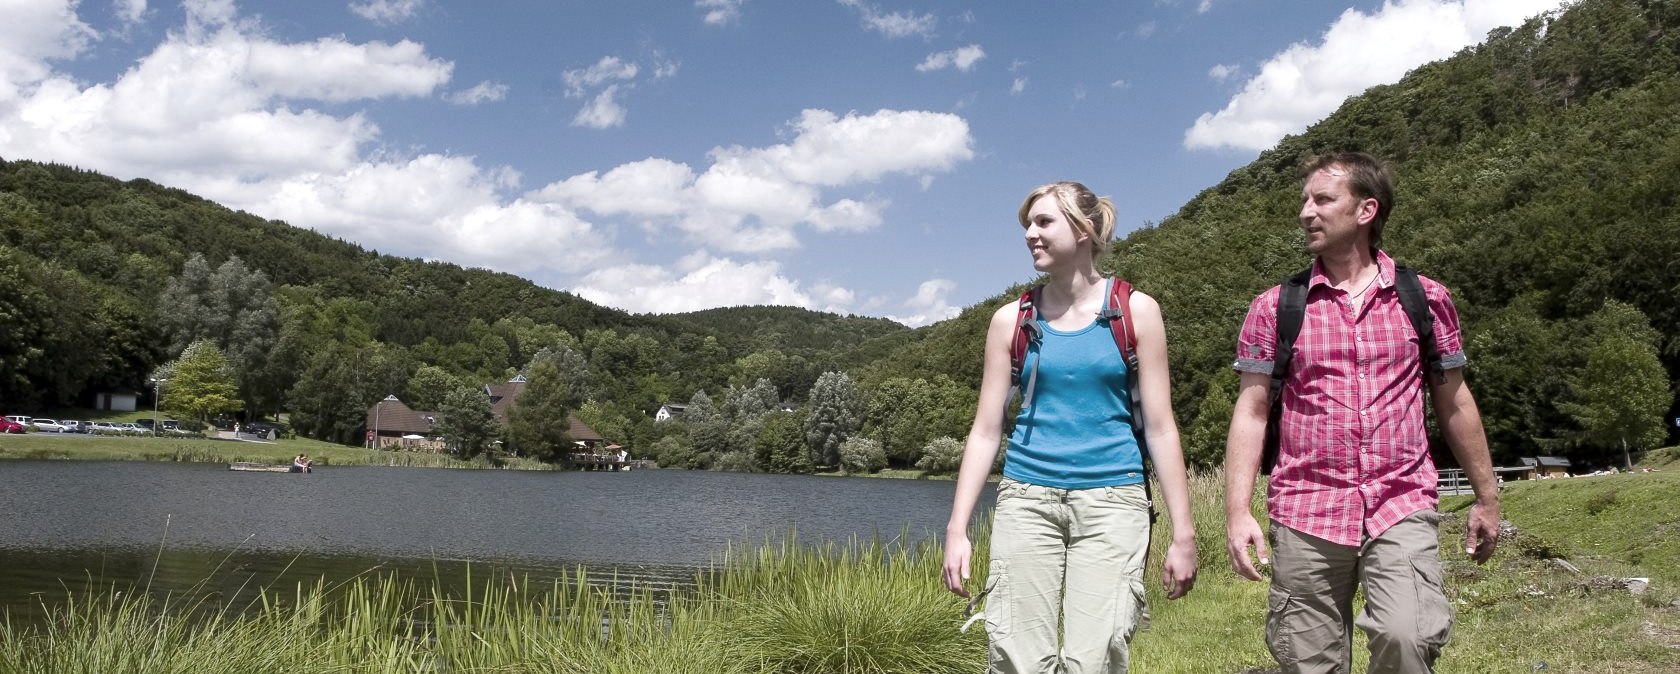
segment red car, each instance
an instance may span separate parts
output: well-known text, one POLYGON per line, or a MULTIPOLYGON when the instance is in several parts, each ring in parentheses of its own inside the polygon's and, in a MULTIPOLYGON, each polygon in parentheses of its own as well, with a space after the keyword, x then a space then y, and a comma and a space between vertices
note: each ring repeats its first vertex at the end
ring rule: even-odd
POLYGON ((11 433, 22 434, 28 431, 22 424, 6 419, 0 419, 0 433, 11 433))

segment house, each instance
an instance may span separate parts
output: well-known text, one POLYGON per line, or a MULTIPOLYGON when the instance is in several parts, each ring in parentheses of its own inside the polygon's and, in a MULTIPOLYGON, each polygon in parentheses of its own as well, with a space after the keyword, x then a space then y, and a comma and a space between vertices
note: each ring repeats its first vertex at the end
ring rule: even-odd
POLYGON ((1568 477, 1571 463, 1567 458, 1551 456, 1540 456, 1536 457, 1522 457, 1521 461, 1524 466, 1532 468, 1535 479, 1544 479, 1560 477, 1568 477))
POLYGON ((440 416, 437 412, 413 410, 393 395, 389 395, 368 410, 367 422, 367 446, 380 449, 401 449, 436 452, 444 450, 444 443, 436 437, 433 430, 440 416))
MULTIPOLYGON (((389 395, 367 410, 368 445, 383 448, 419 449, 423 451, 442 451, 445 447, 433 430, 442 415, 437 412, 412 410, 393 395, 389 395)), ((499 428, 507 428, 510 411, 528 382, 521 374, 504 383, 485 385, 482 390, 490 400, 492 416, 499 428)), ((574 415, 568 413, 569 436, 580 448, 593 452, 606 444, 604 438, 574 415)))
POLYGON ((138 393, 130 389, 121 388, 95 394, 95 410, 110 411, 132 412, 137 410, 138 393))
POLYGON ((672 403, 664 403, 656 413, 654 419, 656 423, 665 422, 682 415, 685 414, 687 405, 672 403))

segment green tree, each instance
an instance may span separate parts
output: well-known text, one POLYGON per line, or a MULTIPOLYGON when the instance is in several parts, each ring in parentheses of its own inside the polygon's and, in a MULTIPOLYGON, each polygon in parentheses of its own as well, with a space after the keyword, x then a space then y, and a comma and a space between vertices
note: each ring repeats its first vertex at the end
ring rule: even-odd
POLYGON ((1229 370, 1211 378, 1194 420, 1184 438, 1184 451, 1186 460, 1194 465, 1215 466, 1223 461, 1229 427, 1234 408, 1234 396, 1232 392, 1237 378, 1234 371, 1229 370))
POLYGON ((470 386, 457 386, 446 395, 439 408, 440 418, 437 425, 437 430, 457 455, 463 458, 472 458, 482 453, 496 433, 496 423, 491 411, 490 401, 482 389, 470 386))
POLYGON ((178 359, 165 368, 168 380, 162 391, 161 407, 174 414, 206 423, 214 415, 236 411, 241 408, 231 369, 226 357, 211 340, 205 339, 189 344, 178 359))
POLYGON ((921 450, 934 436, 927 419, 935 415, 935 389, 926 379, 895 377, 886 380, 868 395, 863 427, 866 434, 880 442, 890 461, 906 467, 913 466, 920 457, 921 450))
POLYGON ((686 428, 694 458, 694 468, 710 468, 715 457, 723 455, 730 450, 729 443, 730 420, 716 407, 710 397, 703 391, 698 391, 689 400, 682 422, 686 428))
POLYGON ((1620 450, 1624 466, 1631 469, 1629 446, 1645 449, 1666 439, 1664 417, 1673 399, 1655 345, 1657 337, 1642 313, 1630 306, 1612 301, 1589 319, 1597 328, 1587 335, 1593 344, 1587 354, 1585 366, 1572 376, 1570 400, 1560 405, 1581 427, 1581 440, 1589 446, 1609 451, 1620 450))
POLYGON ((766 472, 789 474, 803 474, 812 472, 812 466, 804 439, 801 417, 794 413, 775 412, 770 414, 764 421, 755 442, 755 463, 766 472))
POLYGON ((812 388, 808 401, 809 411, 804 421, 803 429, 813 464, 826 467, 836 465, 840 458, 840 447, 861 428, 861 392, 845 372, 830 371, 822 374, 812 388))
POLYGON ((195 254, 185 262, 180 275, 168 281, 159 300, 158 324, 170 342, 171 350, 179 350, 195 340, 210 339, 227 354, 241 399, 254 407, 275 405, 268 389, 259 385, 260 375, 276 342, 280 329, 280 315, 267 274, 251 269, 238 256, 232 256, 213 271, 202 254, 195 254))
POLYGON ((563 460, 570 446, 569 428, 568 385, 551 359, 537 359, 526 374, 527 384, 509 411, 507 435, 512 449, 522 455, 553 461, 563 460))
POLYGON ((594 430, 609 443, 628 443, 630 436, 630 422, 626 416, 606 405, 593 401, 587 401, 578 409, 576 415, 580 421, 594 430))
POLYGON ((448 395, 457 389, 468 385, 466 381, 451 374, 442 368, 434 365, 423 365, 417 369, 407 382, 407 395, 402 398, 410 408, 417 410, 441 410, 448 395))

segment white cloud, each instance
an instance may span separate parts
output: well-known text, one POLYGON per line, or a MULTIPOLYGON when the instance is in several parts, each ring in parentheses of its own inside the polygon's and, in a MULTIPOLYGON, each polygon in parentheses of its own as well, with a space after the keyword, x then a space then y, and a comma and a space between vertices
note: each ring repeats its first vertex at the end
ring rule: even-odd
POLYGON ((1150 21, 1140 24, 1135 28, 1134 33, 1141 38, 1149 38, 1154 34, 1158 27, 1158 23, 1154 21, 1150 21))
POLYGON ((596 129, 603 129, 623 126, 627 114, 626 109, 617 102, 616 98, 620 85, 615 84, 607 87, 587 103, 577 114, 571 125, 596 129))
POLYGON ((113 82, 85 84, 52 71, 48 60, 76 54, 92 34, 69 13, 10 13, 0 32, 27 23, 28 36, 39 41, 0 40, 0 52, 22 66, 1 71, 10 99, 0 99, 0 144, 8 156, 66 163, 123 177, 144 177, 202 195, 225 205, 311 228, 392 254, 431 257, 535 276, 580 273, 614 255, 611 233, 586 222, 561 205, 502 197, 518 186, 519 176, 509 169, 479 167, 472 158, 437 154, 397 157, 375 147, 380 129, 360 113, 337 115, 310 107, 311 102, 339 103, 393 97, 428 96, 447 83, 453 64, 428 57, 420 46, 410 42, 353 44, 338 36, 305 43, 279 43, 268 38, 260 26, 239 22, 229 3, 200 0, 187 3, 188 29, 174 32, 113 82), (566 255, 533 255, 530 251, 562 251, 566 255))
POLYGON ((705 12, 703 19, 708 25, 721 25, 729 23, 739 17, 741 7, 746 0, 696 0, 695 6, 705 12))
POLYGON ((1200 0, 1196 11, 1199 14, 1204 14, 1211 10, 1213 4, 1213 0, 1200 0))
POLYGON ((1223 64, 1217 64, 1208 70, 1208 76, 1213 79, 1222 82, 1237 74, 1241 70, 1240 66, 1223 64))
MULTIPOLYGON (((818 306, 812 295, 800 289, 800 283, 785 276, 779 263, 764 261, 742 263, 726 258, 714 258, 703 250, 679 260, 675 270, 649 265, 624 265, 597 270, 589 274, 571 291, 588 300, 634 312, 672 313, 739 305, 778 305, 811 308, 818 306)), ((825 303, 836 297, 848 298, 851 292, 823 285, 820 295, 825 303)))
POLYGON ((450 93, 444 97, 448 102, 460 105, 477 105, 487 102, 494 102, 504 100, 509 90, 509 86, 505 84, 484 81, 470 88, 450 93))
POLYGON ((932 36, 937 25, 937 19, 932 13, 916 14, 908 12, 884 12, 862 0, 839 0, 840 4, 858 10, 864 26, 889 38, 899 38, 919 35, 925 38, 932 36))
POLYGON ((1131 84, 1127 79, 1115 79, 1109 86, 1114 89, 1125 91, 1131 88, 1131 84))
POLYGON ((672 60, 667 60, 662 57, 656 57, 654 65, 654 70, 653 75, 655 79, 663 79, 675 76, 680 68, 680 63, 672 60))
POLYGON ((952 67, 964 72, 970 71, 978 61, 984 58, 985 54, 983 49, 978 45, 969 45, 957 49, 930 54, 922 63, 916 66, 916 71, 927 72, 952 67))
POLYGON ((0 21, 0 106, 12 103, 19 94, 18 88, 46 77, 50 71, 47 61, 72 58, 81 53, 97 36, 94 30, 75 15, 75 2, 69 0, 34 2, 6 2, 5 21, 0 21))
POLYGON ((1024 92, 1029 79, 1023 76, 1014 78, 1011 86, 1010 93, 1013 95, 1018 95, 1024 92))
POLYGON ((1184 147, 1191 149, 1231 148, 1256 151, 1270 147, 1287 134, 1296 133, 1335 110, 1347 98, 1377 84, 1393 83, 1414 67, 1446 57, 1467 46, 1481 42, 1492 28, 1519 23, 1527 18, 1557 8, 1559 0, 1400 0, 1386 3, 1373 15, 1350 9, 1344 12, 1315 45, 1295 43, 1261 66, 1258 74, 1218 113, 1204 113, 1185 134, 1184 147))
POLYGON ((562 78, 567 86, 567 96, 577 98, 584 97, 589 90, 611 81, 620 80, 624 81, 633 80, 639 72, 639 66, 632 62, 624 61, 615 56, 605 56, 595 64, 586 68, 567 70, 562 73, 562 78))
POLYGON ((949 302, 949 297, 956 287, 955 283, 946 279, 931 279, 919 285, 916 295, 902 303, 901 307, 910 313, 905 316, 890 315, 888 318, 912 327, 918 327, 954 317, 961 311, 960 307, 952 306, 949 302))
POLYGON ((946 113, 883 110, 871 115, 848 114, 842 117, 823 110, 808 110, 790 124, 791 142, 761 148, 719 147, 708 153, 712 164, 699 173, 684 164, 656 158, 625 164, 604 173, 583 173, 546 186, 529 197, 600 215, 629 217, 655 232, 673 226, 693 241, 724 252, 767 252, 798 247, 795 228, 803 225, 818 231, 861 231, 879 226, 886 201, 867 199, 840 199, 824 204, 823 189, 872 182, 892 174, 922 175, 945 171, 973 157, 972 139, 965 119, 946 113))
POLYGON ((388 25, 402 22, 414 17, 425 4, 425 0, 365 0, 360 2, 350 2, 349 9, 354 13, 366 19, 375 23, 388 25))
POLYGON ((129 24, 139 23, 143 18, 147 7, 147 0, 118 0, 114 3, 117 16, 123 22, 129 24))

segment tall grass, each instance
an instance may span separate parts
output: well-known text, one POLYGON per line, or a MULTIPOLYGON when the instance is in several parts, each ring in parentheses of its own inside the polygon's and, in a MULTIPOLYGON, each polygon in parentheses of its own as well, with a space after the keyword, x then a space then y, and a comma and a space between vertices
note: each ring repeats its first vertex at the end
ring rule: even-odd
MULTIPOLYGON (((454 672, 572 674, 856 674, 981 672, 985 667, 985 637, 979 628, 961 634, 964 602, 942 589, 938 544, 875 539, 847 544, 803 545, 793 536, 729 551, 715 569, 698 575, 693 589, 663 593, 600 582, 581 571, 545 584, 508 576, 472 578, 457 593, 428 578, 370 574, 331 587, 320 583, 266 591, 247 606, 223 606, 212 596, 154 598, 143 591, 69 597, 42 621, 0 623, 0 674, 216 672, 292 673, 454 672)), ((1680 670, 1680 611, 1671 607, 1674 589, 1658 586, 1637 597, 1588 573, 1577 577, 1543 562, 1542 546, 1508 542, 1487 566, 1473 565, 1461 553, 1462 520, 1454 517, 1442 525, 1449 598, 1457 611, 1453 638, 1437 669, 1442 673, 1559 671, 1651 674, 1680 670)), ((1134 671, 1236 674, 1273 667, 1262 640, 1266 584, 1237 580, 1224 558, 1222 476, 1215 473, 1192 476, 1192 495, 1202 573, 1190 597, 1169 603, 1160 596, 1160 559, 1171 531, 1157 526, 1148 580, 1152 620, 1133 646, 1134 671)), ((1676 489, 1651 495, 1650 509, 1675 513, 1676 489)), ((986 524, 975 531, 977 576, 986 568, 986 524)), ((1509 517, 1530 517, 1515 496, 1509 517)), ((1546 492, 1591 482, 1560 481, 1546 492)), ((1363 663, 1363 636, 1356 636, 1358 662, 1363 663)))

